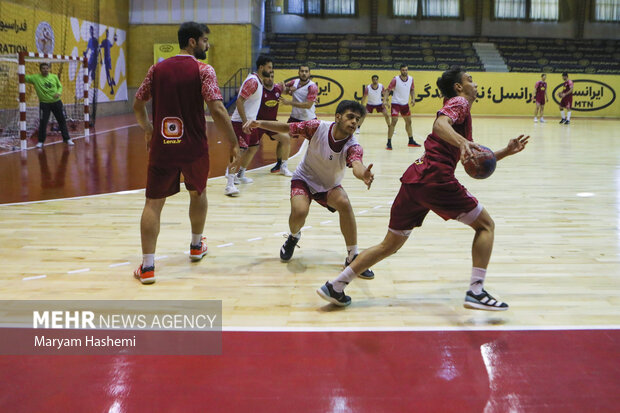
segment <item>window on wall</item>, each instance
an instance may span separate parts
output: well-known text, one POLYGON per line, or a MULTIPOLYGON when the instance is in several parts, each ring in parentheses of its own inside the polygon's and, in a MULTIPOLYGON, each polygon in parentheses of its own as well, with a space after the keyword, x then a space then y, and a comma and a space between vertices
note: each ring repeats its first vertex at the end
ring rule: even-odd
POLYGON ((494 16, 498 19, 526 19, 526 0, 495 0, 494 16))
POLYGON ((422 15, 426 17, 460 17, 460 0, 423 0, 422 5, 422 15))
POLYGON ((405 17, 414 17, 418 15, 418 0, 392 0, 392 10, 394 16, 405 17))
POLYGON ((530 14, 529 16, 531 20, 558 20, 559 12, 559 4, 558 0, 531 0, 530 9, 530 14))
POLYGON ((356 0, 286 0, 285 10, 287 14, 308 15, 314 16, 325 15, 329 16, 356 15, 356 0))
POLYGON ((594 7, 594 20, 604 22, 616 22, 620 21, 620 0, 596 0, 594 7))

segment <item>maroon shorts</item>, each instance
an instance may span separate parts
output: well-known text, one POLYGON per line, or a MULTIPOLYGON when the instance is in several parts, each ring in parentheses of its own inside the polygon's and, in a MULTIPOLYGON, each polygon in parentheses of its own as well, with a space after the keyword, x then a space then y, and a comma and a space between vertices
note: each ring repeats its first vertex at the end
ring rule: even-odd
POLYGON ((545 97, 543 96, 542 98, 538 98, 538 96, 535 100, 535 104, 536 103, 540 105, 545 105, 545 97))
POLYGON ((573 102, 572 93, 571 95, 563 97, 561 100, 560 105, 560 107, 564 108, 568 108, 570 110, 572 107, 572 100, 573 102))
MULTIPOLYGON (((327 203, 327 198, 328 192, 324 192, 312 194, 306 182, 302 180, 296 179, 291 180, 291 197, 298 195, 305 195, 310 199, 315 201, 322 206, 328 209, 332 213, 336 211, 334 208, 330 207, 327 203)), ((330 190, 330 191, 337 188, 341 188, 341 185, 338 185, 330 190)))
MULTIPOLYGON (((296 118, 290 117, 289 118, 287 121, 287 123, 295 123, 302 122, 304 121, 296 118)), ((316 117, 311 120, 317 119, 316 117)))
POLYGON ((149 164, 147 174, 146 197, 153 199, 165 198, 173 195, 179 192, 180 188, 180 174, 183 173, 186 190, 196 191, 200 194, 205 190, 209 172, 209 154, 207 150, 204 155, 191 163, 180 166, 173 166, 153 165, 149 164))
POLYGON ((415 227, 421 226, 430 209, 445 220, 458 219, 468 224, 464 218, 478 207, 479 203, 476 198, 471 195, 463 185, 455 181, 446 183, 409 184, 403 183, 393 203, 390 216, 389 228, 393 230, 410 230, 415 227))
POLYGON ((410 116, 411 114, 410 109, 408 104, 403 105, 397 104, 392 104, 391 107, 391 116, 393 117, 397 117, 400 115, 399 114, 403 116, 410 116))
POLYGON ((269 136, 271 140, 276 140, 272 137, 278 133, 259 128, 256 128, 252 130, 252 134, 251 141, 255 141, 257 145, 260 140, 264 134, 265 134, 269 136))
POLYGON ((377 113, 382 113, 386 110, 385 109, 384 105, 368 105, 367 103, 366 108, 366 110, 368 114, 373 113, 373 112, 375 109, 377 113))
POLYGON ((257 146, 260 141, 260 136, 256 137, 256 135, 252 133, 248 134, 244 133, 242 127, 244 125, 240 122, 233 121, 232 123, 235 134, 237 137, 240 148, 245 149, 251 146, 257 146))

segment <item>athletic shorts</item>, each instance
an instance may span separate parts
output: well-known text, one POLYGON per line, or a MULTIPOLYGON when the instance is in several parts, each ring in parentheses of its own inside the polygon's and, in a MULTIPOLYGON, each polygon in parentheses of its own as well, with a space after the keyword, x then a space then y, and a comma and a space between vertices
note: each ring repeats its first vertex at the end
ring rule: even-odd
POLYGON ((232 123, 235 134, 237 136, 239 145, 241 149, 246 149, 251 146, 257 146, 260 140, 260 136, 256 137, 253 133, 248 134, 244 133, 242 128, 243 124, 240 122, 233 121, 232 123))
POLYGON ((400 115, 399 114, 403 116, 410 116, 411 114, 410 109, 408 104, 401 105, 399 104, 392 104, 391 107, 391 116, 393 117, 397 117, 400 115))
POLYGON ((572 107, 572 100, 573 102, 572 93, 571 95, 563 97, 561 100, 560 105, 560 107, 564 108, 568 108, 570 110, 572 107))
POLYGON ((187 190, 196 191, 200 194, 205 190, 209 172, 209 154, 207 150, 204 155, 191 163, 180 166, 173 166, 149 165, 147 172, 146 198, 154 199, 166 198, 180 192, 180 175, 183 174, 184 178, 184 183, 187 190))
POLYGON ((406 231, 421 226, 428 212, 432 211, 445 220, 454 219, 469 225, 476 220, 482 210, 482 206, 473 195, 469 193, 465 187, 456 181, 445 183, 430 183, 424 184, 416 183, 412 184, 402 183, 400 190, 395 199, 391 209, 389 229, 396 231, 406 231))
POLYGON ((256 141, 258 145, 258 143, 264 134, 267 134, 271 140, 276 140, 272 137, 277 134, 277 132, 269 131, 264 129, 258 128, 256 128, 252 130, 252 135, 251 139, 252 141, 256 141))
POLYGON ((379 105, 368 105, 367 103, 366 108, 366 110, 368 114, 374 113, 373 112, 375 109, 377 113, 383 113, 385 109, 384 107, 385 106, 381 104, 379 105))
POLYGON ((544 95, 541 99, 537 98, 535 99, 535 103, 539 104, 540 105, 545 105, 545 99, 544 95))
MULTIPOLYGON (((287 123, 295 123, 302 122, 305 120, 301 120, 293 117, 289 117, 289 120, 288 118, 287 123)), ((312 119, 311 120, 317 119, 316 117, 312 119)))
MULTIPOLYGON (((293 179, 291 182, 291 197, 298 195, 305 195, 310 199, 316 201, 320 205, 328 209, 332 213, 336 211, 334 208, 330 207, 327 203, 327 198, 328 192, 323 192, 312 194, 306 182, 302 180, 298 179, 293 179)), ((338 185, 330 190, 330 191, 337 188, 341 188, 341 185, 338 185)))

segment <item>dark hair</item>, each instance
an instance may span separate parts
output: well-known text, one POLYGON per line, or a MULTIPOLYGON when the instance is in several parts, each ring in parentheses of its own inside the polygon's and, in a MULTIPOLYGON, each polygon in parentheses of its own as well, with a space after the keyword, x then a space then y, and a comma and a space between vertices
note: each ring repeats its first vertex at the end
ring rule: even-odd
POLYGON ((400 70, 401 69, 405 67, 409 68, 408 67, 408 65, 404 63, 403 62, 400 66, 400 70))
POLYGON ((308 64, 304 63, 299 65, 299 70, 303 67, 307 67, 310 72, 310 66, 308 64))
POLYGON ((183 49, 188 46, 190 37, 197 41, 203 34, 210 33, 210 31, 207 25, 194 22, 185 22, 180 25, 178 32, 178 36, 179 48, 183 49))
POLYGON ((256 68, 258 69, 259 66, 264 66, 268 63, 273 61, 272 57, 268 55, 264 55, 262 54, 260 55, 259 55, 255 63, 256 63, 256 68))
POLYGON ((377 78, 378 80, 379 76, 377 75, 372 75, 371 79, 377 78))
POLYGON ((564 76, 568 77, 568 73, 567 72, 563 72, 562 75, 563 76, 564 76))
POLYGON ((47 66, 49 69, 50 65, 50 64, 46 62, 43 62, 39 64, 39 70, 40 68, 40 71, 43 66, 47 66))
POLYGON ((353 111, 351 112, 358 113, 362 117, 366 115, 366 110, 359 102, 351 100, 342 100, 338 105, 336 110, 336 114, 344 114, 348 110, 353 111))
POLYGON ((446 98, 451 98, 457 95, 454 89, 454 85, 461 82, 464 71, 460 66, 453 66, 448 70, 444 71, 441 77, 437 79, 436 83, 442 94, 446 98))

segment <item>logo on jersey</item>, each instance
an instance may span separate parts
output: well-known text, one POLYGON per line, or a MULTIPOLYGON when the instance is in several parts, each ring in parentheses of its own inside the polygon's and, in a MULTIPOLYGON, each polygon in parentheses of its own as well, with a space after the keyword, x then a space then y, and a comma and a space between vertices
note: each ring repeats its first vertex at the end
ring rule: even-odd
POLYGON ((274 107, 278 105, 278 100, 268 100, 264 102, 265 106, 270 107, 274 107))
POLYGON ((176 117, 167 117, 162 120, 161 135, 167 140, 174 140, 177 142, 164 142, 167 143, 179 143, 183 133, 183 122, 180 118, 176 117))
MULTIPOLYGON (((599 81, 584 79, 573 80, 573 97, 572 110, 581 111, 592 111, 601 110, 613 104, 616 98, 616 92, 612 87, 599 81)), ((558 95, 559 89, 564 90, 564 81, 553 90, 552 95, 555 102, 559 104, 558 95)))
MULTIPOLYGON (((344 93, 344 89, 340 83, 333 79, 324 76, 316 75, 312 75, 311 79, 317 84, 318 92, 317 98, 315 103, 315 107, 320 107, 327 106, 339 101, 342 97, 344 93)), ((295 76, 284 81, 285 84, 297 78, 295 76)))

